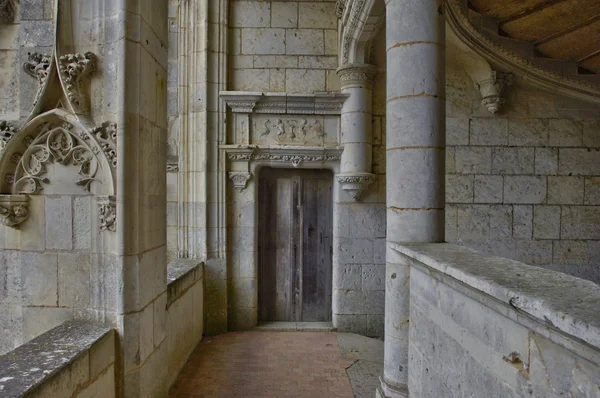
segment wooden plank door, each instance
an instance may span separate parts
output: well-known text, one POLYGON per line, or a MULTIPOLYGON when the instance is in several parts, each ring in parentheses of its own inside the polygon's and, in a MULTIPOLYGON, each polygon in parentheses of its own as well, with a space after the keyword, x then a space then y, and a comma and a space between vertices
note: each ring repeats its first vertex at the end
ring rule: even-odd
POLYGON ((331 321, 331 266, 332 224, 332 174, 327 171, 309 171, 262 169, 259 181, 259 321, 331 321))

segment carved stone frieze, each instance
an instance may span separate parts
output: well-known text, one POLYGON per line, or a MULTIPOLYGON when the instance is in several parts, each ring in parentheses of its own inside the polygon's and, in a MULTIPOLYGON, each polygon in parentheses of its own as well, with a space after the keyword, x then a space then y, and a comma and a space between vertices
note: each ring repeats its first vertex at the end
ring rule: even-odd
POLYGON ((29 213, 29 197, 26 195, 0 195, 0 221, 2 224, 12 228, 19 229, 21 224, 22 224, 28 219, 29 213))
POLYGON ((116 213, 117 213, 116 206, 116 196, 100 196, 98 199, 98 213, 99 227, 100 231, 106 231, 115 232, 117 224, 116 213))
POLYGON ((254 147, 240 148, 236 146, 222 146, 226 153, 227 159, 234 162, 265 162, 288 163, 293 167, 297 167, 304 163, 323 163, 333 161, 339 161, 341 157, 342 147, 291 147, 287 146, 279 147, 254 147))
POLYGON ((0 0, 0 23, 9 23, 13 21, 17 10, 17 5, 16 7, 17 0, 0 0))
POLYGON ((89 51, 84 54, 77 53, 75 54, 66 54, 61 56, 58 61, 59 63, 58 67, 64 86, 67 95, 72 105, 80 112, 84 113, 88 112, 88 99, 83 92, 85 78, 89 76, 95 69, 95 55, 89 51))
POLYGON ((342 185, 342 189, 348 192, 351 197, 353 201, 358 201, 361 195, 376 179, 376 175, 368 173, 350 173, 346 174, 340 174, 336 176, 338 182, 342 185))
POLYGON ((33 105, 35 106, 38 102, 41 96, 42 91, 46 81, 48 77, 50 67, 52 59, 51 55, 44 54, 33 52, 28 54, 28 61, 23 64, 23 68, 27 74, 37 79, 39 84, 38 90, 34 99, 33 105))
POLYGON ((325 133, 322 125, 320 121, 315 119, 310 121, 306 118, 298 119, 284 119, 279 118, 275 119, 267 119, 263 124, 262 129, 258 130, 259 138, 273 137, 279 144, 295 144, 299 143, 304 144, 308 142, 315 142, 322 143, 325 133))
POLYGON ((502 105, 505 101, 503 95, 506 87, 512 84, 514 80, 514 75, 510 73, 505 73, 493 71, 492 70, 490 78, 474 82, 476 86, 479 90, 482 96, 482 105, 484 106, 493 114, 497 113, 502 105))
MULTIPOLYGON (((106 157, 110 165, 115 169, 117 165, 117 123, 106 122, 99 126, 95 127, 90 131, 91 135, 95 138, 106 157)), ((83 138, 86 140, 90 137, 82 131, 83 138)))
POLYGON ((53 163, 78 166, 81 178, 75 184, 82 186, 86 191, 90 191, 90 184, 96 180, 95 176, 99 166, 94 152, 84 140, 71 132, 72 125, 66 122, 58 126, 47 123, 43 126, 39 136, 30 144, 18 163, 14 177, 14 187, 13 192, 21 194, 38 194, 43 188, 42 183, 49 184, 50 180, 45 176, 47 165, 53 163))
POLYGON ((0 120, 0 150, 3 149, 16 133, 17 131, 13 125, 9 122, 0 120))
POLYGON ((248 182, 251 177, 251 173, 247 172, 229 172, 228 174, 230 179, 232 180, 235 189, 236 189, 240 192, 244 189, 246 188, 248 182))

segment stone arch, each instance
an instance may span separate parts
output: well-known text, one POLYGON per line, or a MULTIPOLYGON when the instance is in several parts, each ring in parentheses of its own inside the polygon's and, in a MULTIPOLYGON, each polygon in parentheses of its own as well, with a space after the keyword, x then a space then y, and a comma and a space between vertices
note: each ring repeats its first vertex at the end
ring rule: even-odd
POLYGON ((59 184, 72 184, 94 195, 114 195, 115 191, 117 154, 116 149, 116 125, 112 123, 105 123, 101 126, 90 129, 83 125, 76 117, 62 109, 55 109, 35 117, 8 141, 0 157, 0 192, 6 194, 38 194, 49 186, 59 184), (70 181, 59 175, 48 175, 49 167, 57 164, 78 168, 76 180, 70 181))
POLYGON ((340 54, 340 66, 355 64, 366 64, 370 63, 372 48, 372 43, 379 29, 385 21, 385 5, 383 0, 349 0, 343 4, 338 2, 338 15, 341 19, 340 54))

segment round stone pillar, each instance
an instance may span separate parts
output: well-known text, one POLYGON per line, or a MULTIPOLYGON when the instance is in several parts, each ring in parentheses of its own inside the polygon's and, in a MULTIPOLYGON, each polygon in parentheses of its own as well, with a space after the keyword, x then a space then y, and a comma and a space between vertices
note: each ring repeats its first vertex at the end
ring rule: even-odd
POLYGON ((445 85, 443 1, 427 0, 386 0, 387 97, 386 115, 387 195, 387 228, 384 373, 376 395, 383 397, 403 397, 409 395, 408 384, 409 317, 410 303, 410 268, 408 262, 392 248, 394 243, 411 242, 442 242, 444 238, 445 131, 445 85))
POLYGON ((361 194, 376 179, 372 172, 372 91, 373 79, 376 71, 374 66, 362 64, 354 64, 340 68, 337 72, 340 78, 342 92, 350 95, 341 109, 341 142, 344 148, 341 160, 340 173, 337 178, 343 189, 350 194, 352 200, 357 201, 361 194))

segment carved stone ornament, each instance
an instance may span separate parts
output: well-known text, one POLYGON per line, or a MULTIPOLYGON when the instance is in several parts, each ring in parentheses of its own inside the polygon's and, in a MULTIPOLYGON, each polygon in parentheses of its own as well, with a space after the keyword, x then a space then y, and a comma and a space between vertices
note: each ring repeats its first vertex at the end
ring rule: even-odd
POLYGON ((262 130, 258 133, 260 137, 274 136, 277 141, 282 144, 301 142, 305 143, 310 140, 322 140, 325 135, 322 124, 319 120, 313 120, 309 122, 308 119, 303 118, 298 120, 287 120, 283 121, 279 119, 267 119, 262 130))
POLYGON ((365 87, 370 89, 372 86, 373 79, 376 73, 376 69, 373 65, 362 64, 360 65, 350 65, 338 69, 337 73, 340 79, 341 88, 360 87, 365 87))
POLYGON ((83 84, 86 77, 95 70, 95 55, 89 51, 84 54, 79 53, 62 55, 59 59, 59 71, 64 84, 66 93, 72 105, 80 111, 84 113, 88 111, 88 101, 83 92, 83 84))
POLYGON ((19 229, 21 224, 27 220, 29 215, 29 197, 26 195, 0 195, 0 221, 2 224, 15 229, 19 229))
MULTIPOLYGON (((115 169, 117 165, 117 123, 106 122, 99 126, 94 128, 90 131, 91 135, 95 138, 98 144, 103 151, 110 165, 115 169)), ((84 140, 89 138, 88 134, 82 133, 84 140)))
POLYGON ((17 0, 0 0, 0 23, 9 23, 13 21, 15 16, 16 10, 16 6, 17 0))
POLYGON ((348 192, 351 197, 353 201, 358 201, 363 191, 367 190, 370 185, 376 180, 376 176, 374 174, 366 173, 357 173, 355 174, 340 174, 336 176, 337 180, 342 185, 342 189, 348 192))
POLYGON ((102 196, 98 198, 98 207, 99 227, 100 231, 105 231, 116 232, 116 225, 117 221, 116 216, 117 211, 116 208, 116 196, 102 196))
POLYGON ((179 171, 179 167, 178 163, 174 162, 172 163, 167 163, 167 172, 177 172, 179 171))
POLYGON ((46 122, 39 135, 28 147, 18 162, 14 178, 14 185, 13 192, 21 194, 36 194, 43 190, 43 184, 49 184, 50 180, 45 176, 47 164, 58 163, 64 165, 79 166, 79 173, 81 177, 75 184, 82 186, 84 190, 90 191, 90 184, 96 180, 95 176, 99 167, 98 161, 92 148, 99 152, 98 147, 91 147, 81 138, 71 132, 72 125, 64 121, 63 125, 56 126, 46 122))
POLYGON ((247 162, 254 161, 284 163, 290 163, 293 167, 297 167, 303 163, 323 163, 333 161, 340 161, 342 149, 338 147, 332 148, 322 148, 299 147, 292 149, 288 147, 278 148, 268 147, 270 148, 225 148, 227 153, 227 158, 231 161, 238 161, 247 162))
POLYGON ((28 61, 23 64, 23 68, 27 74, 37 79, 39 84, 37 93, 34 99, 33 105, 35 106, 38 102, 40 98, 43 88, 48 77, 51 62, 52 58, 51 55, 44 54, 33 52, 28 54, 28 61))
POLYGON ((0 150, 3 149, 16 133, 17 131, 14 126, 10 123, 6 121, 0 121, 0 150))
POLYGON ((474 82, 477 88, 478 88, 482 96, 482 105, 484 106, 493 114, 497 113, 502 105, 505 101, 503 95, 506 87, 512 84, 514 80, 514 75, 510 73, 505 73, 492 71, 489 79, 474 82))
POLYGON ((236 189, 240 192, 247 187, 247 183, 251 177, 251 173, 247 172, 229 172, 228 174, 230 179, 232 180, 235 189, 236 189))
POLYGON ((336 4, 335 6, 337 18, 341 18, 343 15, 347 0, 336 0, 336 4))

